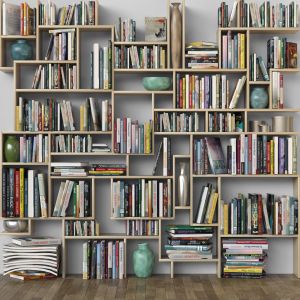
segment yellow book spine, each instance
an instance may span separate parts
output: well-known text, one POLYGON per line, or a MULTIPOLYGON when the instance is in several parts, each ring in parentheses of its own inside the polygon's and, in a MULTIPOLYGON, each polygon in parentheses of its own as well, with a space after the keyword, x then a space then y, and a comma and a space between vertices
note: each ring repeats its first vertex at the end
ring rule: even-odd
POLYGON ((25 209, 24 192, 24 168, 20 168, 20 218, 25 217, 25 209))
POLYGON ((186 107, 185 108, 186 100, 186 80, 184 77, 182 80, 182 93, 183 103, 183 107, 181 108, 185 109, 186 107))
POLYGON ((208 220, 208 224, 212 224, 215 211, 218 199, 218 193, 214 193, 214 197, 213 195, 211 210, 210 211, 208 220))
POLYGON ((80 131, 84 131, 84 107, 82 104, 80 107, 80 131))
POLYGON ((223 214, 224 230, 224 235, 228 235, 228 204, 225 204, 224 202, 223 214))
POLYGON ((274 142, 272 139, 270 142, 270 173, 273 174, 274 174, 274 142))
POLYGON ((18 106, 16 106, 15 113, 15 117, 16 115, 15 120, 15 125, 16 131, 20 131, 21 130, 20 125, 19 115, 20 107, 18 106))
POLYGON ((245 34, 241 34, 241 68, 245 68, 245 34))
POLYGON ((256 268, 245 268, 233 269, 229 269, 225 267, 224 268, 224 272, 227 273, 225 272, 236 273, 255 273, 259 274, 262 273, 262 269, 256 268))
POLYGON ((145 125, 145 129, 144 127, 145 133, 144 133, 145 135, 145 153, 147 154, 151 153, 151 127, 149 122, 146 122, 145 125))

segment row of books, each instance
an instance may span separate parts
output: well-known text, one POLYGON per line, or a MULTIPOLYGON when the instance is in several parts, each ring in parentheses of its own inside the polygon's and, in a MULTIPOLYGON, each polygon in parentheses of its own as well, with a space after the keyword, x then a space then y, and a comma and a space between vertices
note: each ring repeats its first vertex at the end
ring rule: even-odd
POLYGON ((141 179, 134 183, 130 183, 125 181, 113 181, 113 197, 112 214, 114 218, 135 217, 172 217, 172 186, 171 179, 163 180, 165 181, 141 179))
POLYGON ((168 112, 158 113, 160 112, 155 112, 155 126, 154 130, 157 132, 196 132, 200 131, 200 121, 201 117, 199 113, 186 113, 168 112))
POLYGON ((122 20, 120 17, 118 20, 118 24, 115 25, 115 41, 124 42, 132 42, 136 41, 136 21, 132 19, 128 19, 122 20))
POLYGON ((272 93, 272 108, 278 109, 283 109, 284 107, 284 75, 280 72, 272 72, 272 87, 271 85, 272 93))
POLYGON ((77 4, 67 5, 62 6, 64 7, 57 8, 55 3, 52 1, 50 1, 46 4, 39 3, 39 25, 95 25, 96 21, 95 18, 96 2, 92 0, 87 3, 85 1, 81 1, 77 4))
POLYGON ((117 46, 114 47, 114 56, 115 60, 114 63, 116 69, 122 68, 131 69, 153 69, 166 68, 166 49, 161 46, 153 45, 152 47, 146 46, 141 47, 135 46, 128 47, 122 46, 121 47, 117 46))
POLYGON ((249 65, 250 71, 250 81, 269 81, 270 79, 266 66, 261 56, 257 56, 257 55, 258 54, 254 53, 250 55, 250 62, 249 60, 250 67, 249 65))
POLYGON ((214 75, 206 75, 201 78, 199 75, 192 75, 186 74, 184 75, 176 74, 176 108, 192 109, 221 108, 236 108, 246 80, 246 75, 239 78, 231 98, 230 97, 229 80, 226 75, 222 75, 218 74, 214 75))
POLYGON ((99 236, 100 234, 100 230, 99 223, 93 220, 84 220, 86 221, 78 220, 66 220, 65 223, 65 236, 99 236))
POLYGON ((249 193, 247 198, 243 194, 239 194, 228 203, 221 201, 221 219, 222 223, 221 228, 225 235, 230 234, 257 234, 292 235, 298 233, 298 199, 292 196, 283 196, 277 197, 273 194, 267 194, 265 198, 260 194, 255 194, 249 193))
POLYGON ((125 245, 124 241, 107 241, 103 240, 99 241, 95 240, 83 243, 83 279, 123 279, 125 276, 125 245))
POLYGON ((19 162, 24 163, 33 163, 37 162, 41 163, 44 162, 48 162, 49 156, 49 140, 48 136, 44 136, 41 134, 34 136, 28 136, 24 135, 19 137, 20 153, 20 157, 19 162))
POLYGON ((213 246, 211 240, 213 236, 213 229, 210 227, 201 227, 185 225, 172 225, 167 227, 168 241, 164 248, 168 257, 173 260, 192 260, 213 259, 213 246))
POLYGON ((67 134, 69 135, 59 135, 53 136, 51 143, 51 150, 52 152, 61 153, 79 153, 92 152, 93 148, 92 137, 91 135, 84 136, 78 135, 73 135, 67 134))
POLYGON ((43 173, 39 173, 35 170, 20 168, 2 168, 2 217, 47 217, 47 194, 45 176, 43 173))
POLYGON ((297 43, 291 42, 287 42, 287 38, 283 38, 276 36, 268 40, 267 45, 267 64, 268 68, 297 68, 297 43))
POLYGON ((76 37, 75 28, 70 28, 72 29, 61 29, 49 30, 50 38, 47 50, 45 57, 45 60, 51 60, 51 59, 56 61, 58 60, 62 61, 69 60, 75 60, 76 58, 76 37))
POLYGON ((140 125, 138 121, 134 121, 130 118, 116 118, 114 122, 114 153, 135 153, 144 154, 142 153, 148 154, 152 152, 152 138, 153 124, 152 120, 146 122, 140 125))
POLYGON ((49 64, 39 65, 36 69, 32 83, 31 89, 77 89, 77 66, 70 64, 60 64, 54 63, 56 64, 49 64))
POLYGON ((216 217, 216 209, 219 195, 215 187, 211 186, 213 185, 209 183, 204 186, 202 186, 202 190, 201 192, 197 210, 196 212, 195 223, 200 224, 211 224, 215 221, 216 217))
POLYGON ((80 105, 80 131, 112 131, 112 106, 109 100, 97 100, 93 97, 89 97, 84 104, 80 105))
POLYGON ((267 255, 268 245, 268 241, 265 239, 223 239, 222 242, 223 254, 225 261, 223 267, 223 277, 228 278, 257 278, 261 278, 265 276, 265 262, 267 255))
POLYGON ((256 27, 260 28, 264 27, 271 28, 294 27, 298 27, 298 4, 296 4, 296 1, 292 1, 288 6, 283 3, 278 3, 271 5, 270 1, 264 1, 260 6, 258 3, 252 2, 247 3, 243 0, 236 0, 233 5, 230 15, 228 9, 228 5, 223 1, 218 9, 218 23, 219 27, 256 27))
POLYGON ((67 216, 81 218, 90 216, 91 198, 90 182, 81 180, 79 181, 67 180, 61 182, 58 193, 56 198, 55 205, 53 211, 53 217, 63 217, 67 216))
POLYGON ((222 57, 221 64, 222 68, 235 69, 242 69, 246 68, 246 34, 244 33, 239 33, 233 32, 229 30, 226 34, 222 35, 222 54, 221 59, 222 57))
POLYGON ((21 2, 19 5, 6 2, 2 2, 2 8, 1 6, 2 14, 2 35, 23 35, 21 36, 36 35, 36 19, 37 17, 35 8, 31 8, 26 2, 21 2))
POLYGON ((129 236, 158 236, 159 234, 159 225, 158 220, 128 220, 126 224, 126 235, 129 236))
POLYGON ((91 53, 91 89, 102 89, 107 90, 112 88, 112 43, 110 39, 108 42, 108 46, 102 47, 97 43, 93 43, 93 49, 91 53))
POLYGON ((112 163, 110 164, 93 164, 92 163, 91 168, 88 172, 89 175, 96 176, 119 176, 126 175, 126 172, 127 168, 126 164, 120 164, 112 163))
POLYGON ((185 55, 186 67, 189 68, 218 68, 219 63, 218 62, 218 48, 217 44, 209 42, 202 41, 200 42, 195 42, 191 43, 186 47, 185 51, 185 55))
POLYGON ((219 113, 215 112, 213 113, 209 113, 208 116, 208 131, 211 132, 243 132, 244 130, 244 122, 243 115, 240 113, 219 113))

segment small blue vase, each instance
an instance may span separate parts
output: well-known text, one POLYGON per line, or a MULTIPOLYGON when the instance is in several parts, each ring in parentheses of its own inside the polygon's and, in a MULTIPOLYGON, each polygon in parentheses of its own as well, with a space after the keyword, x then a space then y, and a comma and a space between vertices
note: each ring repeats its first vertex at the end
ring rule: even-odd
POLYGON ((17 40, 12 44, 11 45, 11 56, 13 60, 28 60, 32 59, 33 55, 33 50, 31 44, 29 43, 25 40, 17 40))
POLYGON ((263 87, 256 87, 251 90, 250 103, 250 107, 256 109, 260 109, 267 108, 269 103, 269 99, 268 94, 265 88, 263 87))

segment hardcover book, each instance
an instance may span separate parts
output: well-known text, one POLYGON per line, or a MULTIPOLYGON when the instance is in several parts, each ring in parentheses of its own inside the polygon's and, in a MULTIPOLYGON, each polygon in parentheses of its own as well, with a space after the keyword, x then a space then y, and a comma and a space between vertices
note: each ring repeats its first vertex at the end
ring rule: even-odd
POLYGON ((145 41, 166 41, 167 39, 167 19, 164 17, 145 17, 145 41))
POLYGON ((206 141, 208 153, 209 160, 212 171, 215 174, 223 174, 227 173, 227 172, 224 155, 221 144, 220 138, 216 137, 206 137, 205 139, 206 141))

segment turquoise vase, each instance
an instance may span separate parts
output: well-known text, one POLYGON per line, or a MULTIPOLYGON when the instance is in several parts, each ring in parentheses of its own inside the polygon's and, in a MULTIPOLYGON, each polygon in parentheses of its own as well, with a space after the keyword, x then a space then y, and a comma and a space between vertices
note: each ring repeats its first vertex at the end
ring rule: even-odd
POLYGON ((16 40, 11 46, 11 56, 13 60, 28 60, 32 59, 33 55, 33 50, 31 45, 25 40, 16 40))
POLYGON ((154 264, 154 255, 152 251, 149 247, 147 243, 140 243, 142 244, 138 244, 138 248, 134 251, 133 256, 133 262, 134 272, 137 277, 142 278, 146 278, 150 276, 151 276, 153 270, 154 264))
POLYGON ((269 103, 268 94, 265 88, 263 87, 256 87, 251 90, 250 103, 250 107, 256 109, 260 109, 267 108, 269 103))
POLYGON ((144 77, 143 80, 143 85, 146 90, 153 91, 160 91, 167 90, 171 87, 172 81, 172 79, 168 77, 144 77))
POLYGON ((20 158, 20 148, 19 141, 16 136, 8 136, 6 139, 4 147, 4 157, 6 162, 18 162, 20 158))

